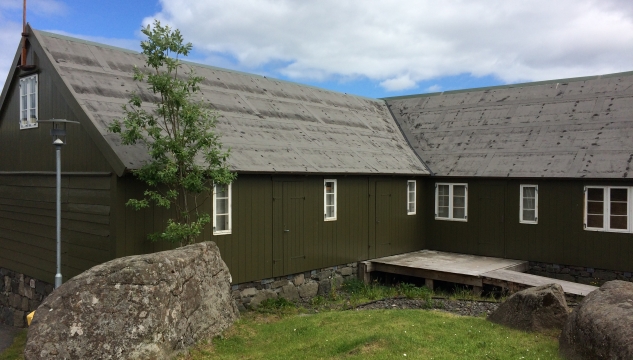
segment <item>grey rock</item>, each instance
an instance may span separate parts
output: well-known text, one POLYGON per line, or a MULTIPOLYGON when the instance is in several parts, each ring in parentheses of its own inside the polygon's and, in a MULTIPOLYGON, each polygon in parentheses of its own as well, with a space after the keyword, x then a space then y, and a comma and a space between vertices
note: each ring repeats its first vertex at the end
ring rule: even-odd
POLYGON ((183 247, 175 250, 116 259, 94 267, 68 281, 47 297, 37 309, 28 333, 24 354, 26 359, 87 359, 170 358, 201 340, 213 337, 231 325, 239 316, 238 309, 230 294, 230 274, 215 243, 207 242, 183 247))
POLYGON ((290 283, 289 282, 287 279, 281 279, 283 280, 278 280, 272 283, 271 288, 274 289, 280 288, 290 283))
POLYGON ((615 280, 618 276, 613 272, 607 271, 597 270, 593 272, 593 277, 599 279, 607 281, 615 280))
POLYGON ((331 277, 332 273, 332 271, 330 270, 324 270, 326 271, 322 271, 317 274, 316 275, 316 279, 318 279, 318 281, 322 281, 331 277))
POLYGON ((4 292, 11 292, 11 278, 8 276, 4 276, 4 292))
POLYGON ((304 283, 305 279, 305 278, 304 274, 298 274, 300 275, 296 275, 293 280, 293 284, 296 286, 300 286, 304 283))
POLYGON ((588 294, 571 314, 562 331, 559 340, 559 351, 564 358, 581 360, 588 359, 633 359, 633 301, 633 283, 617 280, 606 283, 598 289, 588 294))
POLYGON ((318 282, 318 290, 317 295, 321 295, 322 296, 328 294, 331 290, 332 285, 330 279, 324 279, 318 282))
POLYGON ((340 270, 340 274, 343 276, 348 276, 353 274, 353 269, 350 267, 345 267, 340 270))
POLYGON ((21 303, 20 310, 24 311, 28 311, 29 309, 29 299, 25 297, 23 297, 21 303))
POLYGON ((561 286, 557 284, 548 284, 520 291, 512 295, 493 312, 488 318, 491 321, 506 326, 526 331, 539 331, 547 329, 561 329, 567 319, 569 312, 563 290, 561 286))
POLYGON ((272 299, 277 298, 277 293, 271 290, 260 290, 262 291, 258 291, 256 295, 252 297, 250 301, 249 306, 253 309, 257 308, 262 302, 268 299, 272 299))
POLYGON ((257 289, 253 288, 248 288, 241 291, 241 297, 243 298, 247 297, 251 297, 257 294, 257 289))
POLYGON ((22 311, 16 310, 15 312, 14 310, 13 326, 16 327, 24 327, 26 324, 25 318, 26 314, 24 311, 22 311))
POLYGON ((22 297, 18 294, 14 293, 9 295, 10 299, 10 303, 11 307, 18 309, 21 307, 22 299, 22 297))
POLYGON ((302 299, 309 299, 314 297, 317 295, 319 288, 319 284, 315 282, 308 282, 298 287, 299 294, 302 299))
POLYGON ((287 300, 292 301, 296 301, 300 299, 299 291, 297 289, 293 284, 289 284, 287 285, 282 287, 280 292, 279 293, 279 297, 281 297, 287 300))

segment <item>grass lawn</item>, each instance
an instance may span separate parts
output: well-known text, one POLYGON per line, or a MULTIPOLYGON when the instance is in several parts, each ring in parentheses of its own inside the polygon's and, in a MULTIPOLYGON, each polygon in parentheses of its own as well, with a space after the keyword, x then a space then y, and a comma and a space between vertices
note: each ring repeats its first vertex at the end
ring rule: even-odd
POLYGON ((25 329, 19 332, 14 340, 13 344, 8 348, 3 351, 0 355, 0 360, 19 360, 24 359, 23 354, 26 341, 27 330, 25 329))
POLYGON ((363 311, 333 311, 311 314, 280 315, 249 312, 220 338, 215 338, 211 344, 201 344, 185 358, 191 360, 222 358, 227 359, 389 359, 397 358, 418 359, 559 359, 557 334, 548 335, 516 331, 488 322, 484 318, 462 317, 438 311, 416 310, 367 310, 363 311))

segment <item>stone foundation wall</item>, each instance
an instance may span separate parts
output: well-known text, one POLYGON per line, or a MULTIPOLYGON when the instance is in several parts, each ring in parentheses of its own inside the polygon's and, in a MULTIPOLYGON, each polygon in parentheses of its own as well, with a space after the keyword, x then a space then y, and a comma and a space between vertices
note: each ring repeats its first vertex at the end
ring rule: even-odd
POLYGON ((529 268, 528 273, 562 280, 575 282, 599 287, 608 281, 615 280, 621 280, 633 282, 632 272, 617 271, 598 269, 588 267, 572 266, 556 264, 536 262, 529 262, 529 268))
POLYGON ((0 268, 0 278, 3 279, 0 290, 0 323, 17 327, 26 327, 26 315, 37 308, 40 304, 54 289, 53 285, 4 268, 0 268))
POLYGON ((286 300, 298 302, 303 301, 307 301, 319 295, 323 296, 329 293, 333 287, 337 288, 341 286, 344 281, 350 278, 357 276, 357 262, 348 264, 315 270, 281 277, 265 279, 247 283, 238 284, 232 286, 232 295, 240 311, 250 308, 255 308, 265 300, 273 298, 285 298, 286 300))

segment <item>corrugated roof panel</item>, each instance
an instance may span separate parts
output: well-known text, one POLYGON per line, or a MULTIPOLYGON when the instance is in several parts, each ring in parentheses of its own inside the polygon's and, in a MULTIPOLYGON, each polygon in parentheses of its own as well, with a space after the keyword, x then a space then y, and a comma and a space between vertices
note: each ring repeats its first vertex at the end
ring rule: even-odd
MULTIPOLYGON (((373 173, 380 172, 402 174, 429 174, 411 149, 389 113, 384 101, 368 99, 287 82, 208 66, 186 63, 183 70, 194 69, 196 74, 206 78, 200 85, 201 99, 218 112, 217 132, 221 134, 223 143, 232 149, 229 161, 232 168, 241 171, 282 172, 373 173), (364 157, 377 157, 371 165, 364 157), (400 160, 384 161, 388 158, 400 160)), ((62 77, 68 82, 78 101, 122 162, 130 169, 138 168, 147 158, 147 151, 139 146, 130 147, 121 145, 118 136, 107 132, 107 125, 124 116, 121 107, 135 90, 146 101, 158 101, 157 97, 131 77, 134 64, 144 71, 143 57, 138 53, 48 33, 33 31, 56 63, 62 77)))
POLYGON ((630 156, 633 150, 633 72, 599 77, 558 80, 554 81, 424 95, 416 97, 386 99, 396 119, 415 150, 437 175, 450 176, 543 177, 621 178, 630 176, 630 156), (481 100, 474 103, 463 100, 477 98, 481 100))

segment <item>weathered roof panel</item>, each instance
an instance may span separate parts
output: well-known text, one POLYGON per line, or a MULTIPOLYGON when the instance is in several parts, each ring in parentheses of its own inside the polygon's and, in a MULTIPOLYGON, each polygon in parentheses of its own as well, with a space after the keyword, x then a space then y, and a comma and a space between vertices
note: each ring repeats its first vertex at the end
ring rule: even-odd
POLYGON ((633 172, 633 72, 590 77, 456 91, 385 99, 414 150, 437 176, 455 176, 597 178, 632 178, 633 172))
MULTIPOLYGON (((246 172, 315 173, 337 173, 428 174, 428 171, 409 146, 390 114, 384 101, 348 95, 254 75, 186 62, 184 67, 193 68, 198 75, 205 77, 201 85, 202 101, 218 112, 217 130, 221 135, 224 146, 231 149, 229 164, 233 170, 246 172)), ((118 135, 108 133, 107 126, 115 120, 123 117, 122 105, 126 104, 132 92, 137 92, 145 102, 156 101, 156 97, 131 77, 134 66, 144 67, 143 56, 134 52, 40 31, 34 31, 79 103, 100 133, 128 169, 137 169, 148 159, 146 150, 141 146, 123 146, 118 135)))

